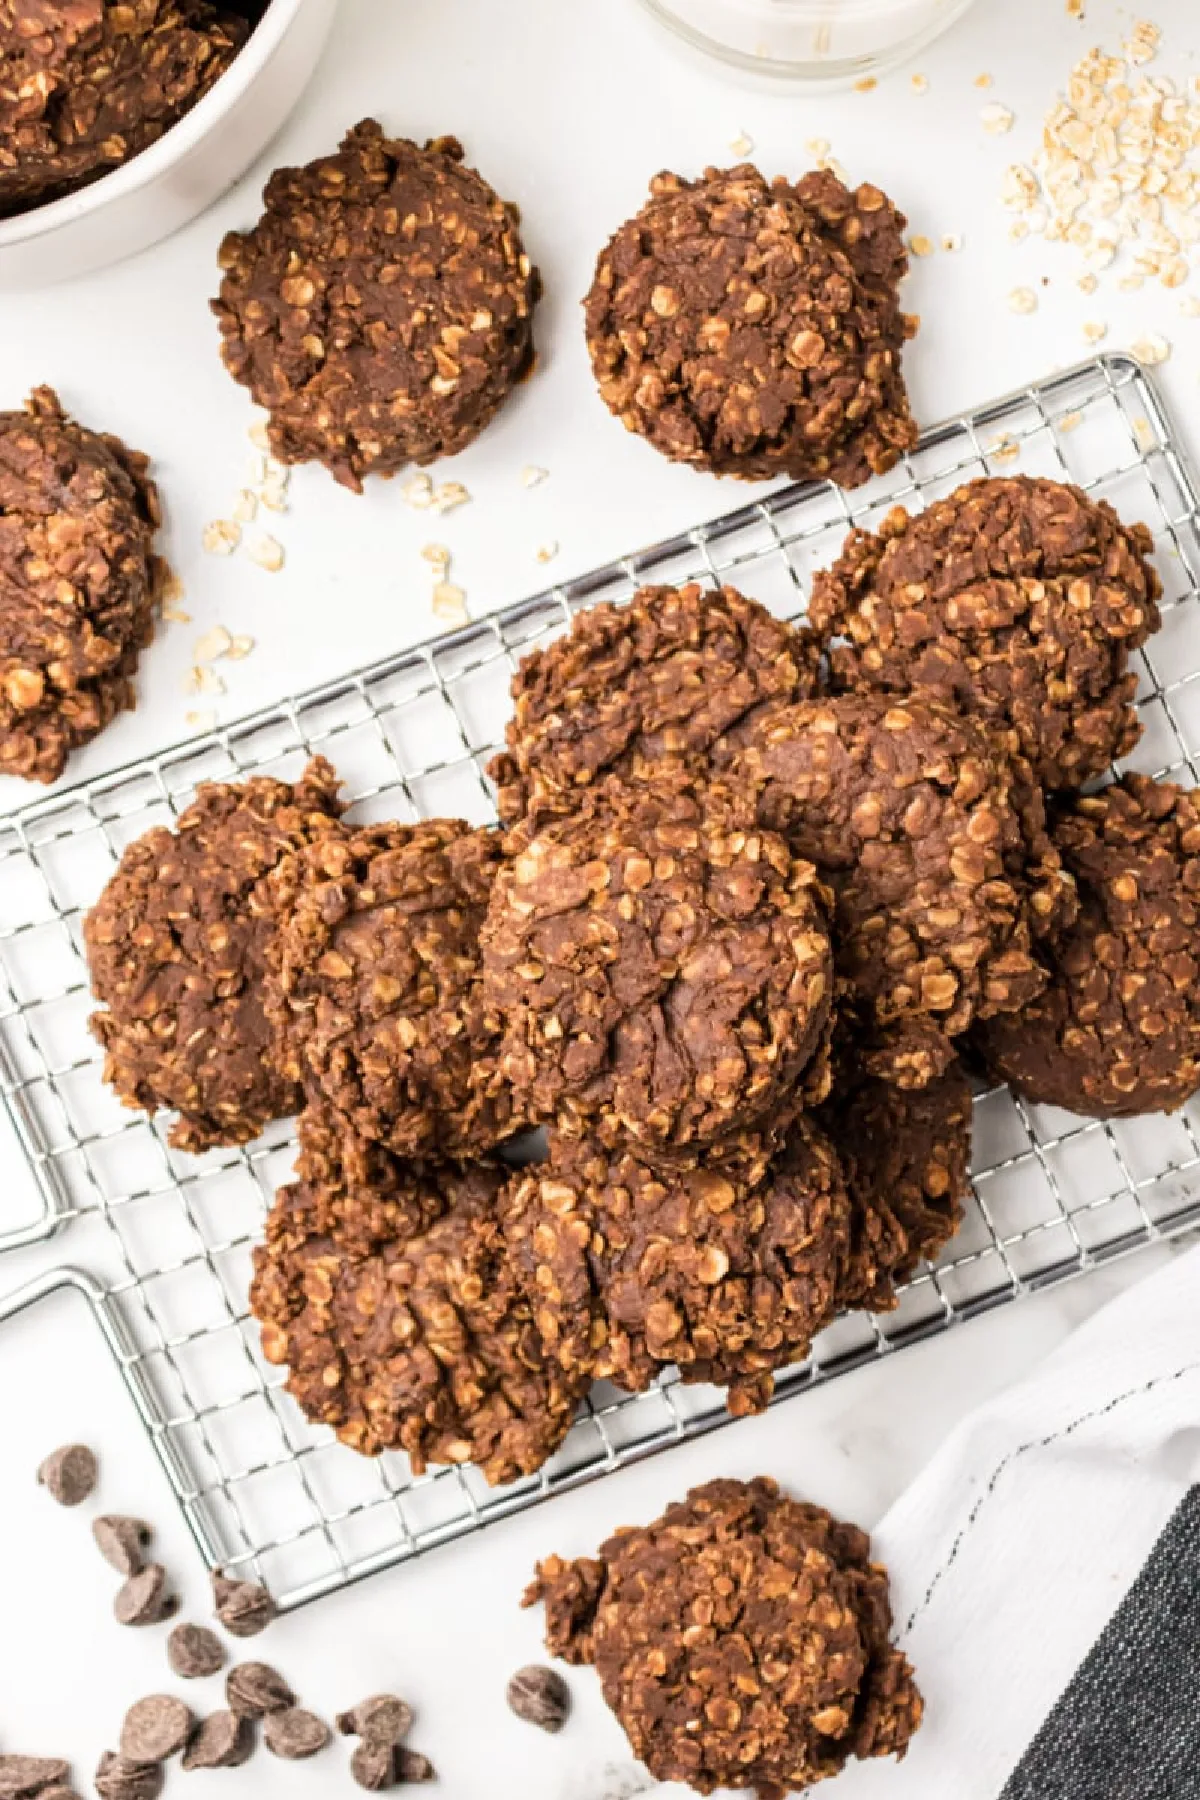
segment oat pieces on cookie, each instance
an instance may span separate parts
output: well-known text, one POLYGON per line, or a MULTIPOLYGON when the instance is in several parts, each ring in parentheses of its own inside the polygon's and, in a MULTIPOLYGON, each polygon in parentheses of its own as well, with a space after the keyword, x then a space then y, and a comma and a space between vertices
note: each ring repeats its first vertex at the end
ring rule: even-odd
POLYGON ((837 1156, 817 1126, 798 1116, 772 1158, 707 1157, 700 1166, 652 1166, 634 1149, 607 1151, 593 1140, 572 1143, 551 1133, 550 1159, 515 1178, 503 1206, 504 1229, 514 1261, 529 1292, 546 1349, 569 1370, 586 1368, 626 1389, 641 1391, 674 1363, 684 1381, 725 1385, 731 1413, 762 1411, 773 1392, 773 1372, 806 1356, 815 1334, 831 1321, 850 1250, 850 1203, 837 1156))
POLYGON ((1013 802, 1011 772, 978 725, 933 701, 865 693, 835 696, 772 711, 734 762, 731 773, 757 797, 758 817, 764 829, 784 833, 796 854, 812 861, 835 893, 833 935, 838 968, 878 1040, 870 1056, 872 1070, 906 1086, 920 1086, 949 1066, 953 1041, 977 1017, 1018 1010, 1044 986, 1046 977, 1032 952, 1040 915, 1061 907, 1062 872, 1051 867, 1027 875, 1020 819, 1013 802))
POLYGON ((1022 476, 972 481, 913 517, 896 507, 877 532, 854 530, 835 565, 815 578, 810 619, 819 635, 846 639, 832 650, 833 680, 838 686, 925 693, 975 716, 1008 751, 1027 759, 1035 781, 1050 789, 1080 786, 1130 750, 1141 733, 1133 703, 1137 681, 1128 659, 1159 625, 1160 578, 1148 559, 1153 540, 1145 525, 1125 526, 1107 502, 1093 500, 1076 487, 1045 479, 1022 476))
POLYGON ((148 148, 204 96, 237 56, 249 33, 248 21, 233 6, 227 10, 195 0, 0 0, 0 217, 42 205, 91 182, 148 148))
POLYGON ((105 1052, 104 1076, 124 1105, 149 1111, 169 1107, 181 1115, 169 1134, 174 1147, 191 1151, 252 1140, 270 1120, 297 1110, 301 1098, 295 1084, 276 1064, 263 1002, 264 957, 275 926, 265 879, 286 854, 337 829, 337 776, 328 763, 317 757, 295 785, 260 776, 238 784, 204 783, 173 831, 159 826, 131 843, 83 928, 93 991, 102 1008, 90 1023, 105 1052))
POLYGON ((344 1443, 365 1454, 403 1448, 418 1475, 431 1463, 476 1463, 491 1483, 504 1483, 538 1469, 565 1437, 588 1380, 570 1377, 546 1357, 528 1304, 508 1265, 494 1205, 503 1174, 480 1165, 458 1171, 442 1168, 436 1177, 451 1209, 423 1235, 405 1243, 386 1239, 352 1248, 313 1211, 323 1200, 303 1182, 282 1190, 268 1219, 265 1244, 256 1252, 251 1307, 263 1328, 264 1355, 289 1367, 287 1387, 310 1420, 330 1425, 344 1443))
POLYGON ((545 1559, 524 1604, 545 1603, 548 1649, 574 1663, 594 1663, 607 1702, 628 1736, 634 1754, 658 1781, 682 1781, 705 1795, 720 1787, 754 1788, 762 1800, 775 1800, 838 1773, 852 1757, 902 1756, 921 1721, 922 1703, 908 1659, 888 1642, 892 1624, 887 1572, 871 1560, 868 1536, 821 1509, 783 1496, 774 1480, 711 1480, 646 1527, 622 1529, 606 1542, 595 1559, 545 1559))
POLYGON ((1103 1119, 1177 1109, 1200 1088, 1200 792, 1132 773, 1095 794, 1062 801, 1051 813, 1052 835, 1080 887, 1079 919, 1048 951, 1051 976, 1045 991, 1013 1018, 989 1020, 975 1038, 990 1070, 1027 1098, 1103 1119))
POLYGON ((301 848, 272 876, 271 898, 280 926, 269 947, 266 1010, 278 1033, 282 1063, 293 1080, 334 1108, 355 1132, 405 1155, 485 1153, 516 1129, 509 1091, 497 1068, 495 1040, 483 1010, 479 978, 479 938, 501 855, 498 833, 436 818, 416 823, 350 827, 301 848))
POLYGON ((153 637, 155 606, 164 571, 152 548, 160 517, 157 490, 147 474, 148 459, 112 436, 90 430, 68 417, 53 390, 43 386, 33 391, 23 411, 0 413, 0 772, 49 783, 61 774, 69 755, 134 703, 133 679, 140 653, 153 637))
POLYGON ((865 184, 852 192, 828 172, 769 183, 751 164, 724 171, 710 169, 696 182, 665 172, 652 181, 650 200, 616 233, 601 255, 585 308, 587 340, 598 389, 611 411, 665 455, 703 470, 753 479, 827 477, 852 487, 889 468, 917 441, 900 368, 901 347, 916 325, 900 309, 896 290, 907 265, 902 236, 905 221, 879 189, 865 184))
POLYGON ((249 232, 229 234, 221 245, 221 296, 214 302, 226 368, 267 411, 271 450, 285 462, 319 460, 345 485, 359 492, 367 474, 391 475, 409 463, 424 464, 466 448, 533 364, 532 317, 540 283, 520 240, 517 215, 463 159, 461 145, 449 137, 425 145, 386 137, 380 124, 366 119, 347 134, 338 152, 301 167, 276 170, 266 186, 264 215, 249 232))
POLYGON ((710 755, 757 707, 811 696, 816 686, 816 654, 813 642, 731 587, 711 591, 693 582, 679 589, 661 586, 642 587, 626 607, 605 603, 580 611, 565 637, 524 657, 511 685, 515 710, 506 730, 506 751, 490 765, 502 820, 511 825, 542 800, 573 799, 609 774, 638 782, 654 779, 667 763, 704 770, 710 755))
POLYGON ((832 963, 821 889, 811 865, 792 854, 780 837, 750 824, 737 798, 665 778, 644 790, 609 782, 580 810, 548 822, 497 876, 482 939, 484 1000, 501 1025, 500 1070, 513 1087, 515 1108, 529 1119, 553 1120, 570 1136, 596 1131, 607 1140, 627 1138, 664 1155, 695 1154, 764 1118, 781 1104, 823 1044, 831 1001, 832 963))

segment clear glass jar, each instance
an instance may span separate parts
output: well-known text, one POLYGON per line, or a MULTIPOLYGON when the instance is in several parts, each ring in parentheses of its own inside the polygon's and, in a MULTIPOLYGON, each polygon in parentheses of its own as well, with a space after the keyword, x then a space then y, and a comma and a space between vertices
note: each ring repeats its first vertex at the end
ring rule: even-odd
POLYGON ((719 57, 748 73, 822 86, 855 80, 908 59, 962 16, 975 0, 642 0, 647 9, 696 48, 719 57))

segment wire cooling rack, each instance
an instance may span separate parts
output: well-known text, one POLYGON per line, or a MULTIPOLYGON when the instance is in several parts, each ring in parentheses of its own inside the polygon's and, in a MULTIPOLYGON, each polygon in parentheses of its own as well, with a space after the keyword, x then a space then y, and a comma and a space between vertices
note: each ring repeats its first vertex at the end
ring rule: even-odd
MULTIPOLYGON (((821 485, 789 488, 673 540, 214 733, 32 805, 0 825, 0 1089, 37 1181, 38 1211, 24 1217, 13 1195, 0 1196, 0 1248, 51 1235, 69 1223, 82 1267, 50 1272, 0 1304, 0 1320, 65 1285, 84 1298, 119 1365, 207 1563, 256 1573, 287 1609, 725 1421, 721 1395, 667 1378, 641 1397, 598 1388, 560 1453, 538 1476, 492 1492, 473 1469, 445 1469, 415 1481, 403 1456, 363 1460, 303 1420, 261 1352, 246 1306, 251 1250, 276 1187, 291 1173, 291 1127, 281 1124, 245 1150, 192 1157, 169 1149, 163 1123, 121 1110, 100 1081, 100 1055, 85 1030, 89 1004, 80 923, 129 840, 183 810, 199 781, 263 771, 291 778, 316 750, 336 763, 362 820, 451 813, 482 823, 494 816, 484 768, 508 717, 508 680, 521 654, 561 632, 579 607, 629 596, 642 581, 729 580, 785 617, 801 614, 812 571, 833 559, 850 523, 870 523, 896 500, 917 507, 974 475, 1020 471, 1070 479, 1152 526, 1166 593, 1163 627, 1140 659, 1143 736, 1131 764, 1194 784, 1200 747, 1200 500, 1153 384, 1133 360, 1107 356, 940 426, 891 475, 849 495, 821 485)), ((1106 1125, 1023 1104, 1001 1087, 976 1097, 973 1199, 964 1226, 935 1269, 920 1271, 891 1315, 846 1317, 820 1338, 810 1361, 780 1377, 779 1399, 1200 1220, 1200 1104, 1173 1116, 1106 1125)))

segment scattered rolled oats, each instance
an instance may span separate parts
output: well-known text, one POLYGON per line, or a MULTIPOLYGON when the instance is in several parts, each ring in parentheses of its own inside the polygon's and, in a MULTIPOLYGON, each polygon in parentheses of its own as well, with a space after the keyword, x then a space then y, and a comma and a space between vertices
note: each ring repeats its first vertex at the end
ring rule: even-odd
POLYGON ((233 519, 219 519, 211 522, 205 527, 202 537, 203 549, 210 554, 226 556, 232 554, 240 542, 242 534, 240 525, 233 519))
POLYGON ((536 465, 526 465, 521 472, 521 482, 524 487, 529 488, 537 486, 548 478, 548 471, 536 465))
POLYGON ((232 644, 231 635, 222 625, 213 628, 196 641, 193 648, 194 661, 199 664, 211 662, 227 654, 232 644))
POLYGON ((245 479, 248 486, 252 488, 257 487, 265 479, 267 459, 262 453, 255 453, 247 459, 245 474, 245 479))
POLYGON ((204 664, 197 664, 190 669, 184 679, 184 693, 190 695, 221 695, 225 693, 225 685, 222 679, 211 666, 204 664))
POLYGON ((1077 285, 1080 291, 1086 295, 1096 292, 1099 284, 1098 277, 1094 272, 1087 272, 1078 278, 1077 285))
POLYGON ((168 622, 179 623, 190 623, 193 615, 169 600, 164 600, 161 605, 161 617, 168 622))
POLYGON ((1066 11, 1068 16, 1082 20, 1085 15, 1085 0, 1066 0, 1066 11))
POLYGON ((251 653, 255 645, 255 640, 251 635, 240 634, 232 637, 230 645, 226 653, 226 660, 242 660, 251 653))
POLYGON ((1180 300, 1180 310, 1183 315, 1195 318, 1200 316, 1200 296, 1189 295, 1180 300))
POLYGON ((449 567, 451 560, 451 553, 446 546, 435 543, 429 543, 422 548, 420 554, 425 561, 435 568, 443 571, 449 567))
POLYGON ((1002 463, 1018 458, 1020 454, 1020 444, 1008 434, 1004 434, 989 451, 989 459, 994 462, 1002 463))
POLYGON ((421 473, 405 483, 401 490, 402 497, 407 504, 417 510, 423 510, 433 506, 433 482, 427 474, 421 473))
POLYGON ((919 72, 911 75, 911 85, 915 93, 923 95, 929 90, 929 78, 924 74, 919 72))
POLYGON ((462 483, 455 481, 449 481, 436 486, 433 491, 431 503, 436 512, 443 514, 471 500, 470 493, 462 483))
POLYGON ((748 157, 754 151, 754 140, 742 129, 730 140, 729 147, 732 152, 740 158, 748 157))
POLYGON ((1135 339, 1131 346, 1131 351, 1138 360, 1149 366, 1156 366, 1168 360, 1172 351, 1171 343, 1159 334, 1151 332, 1135 339))
POLYGON ((964 241, 961 235, 957 233, 948 233, 941 236, 941 248, 946 252, 954 253, 962 250, 964 241))
POLYGON ((435 616, 453 623, 465 623, 468 618, 465 592, 459 587, 447 581, 440 581, 434 586, 432 603, 435 616))
POLYGON ((984 129, 990 135, 1003 135, 1011 130, 1015 121, 1015 116, 1011 109, 997 102, 991 102, 983 107, 980 116, 984 129))
POLYGON ((546 564, 552 561, 559 553, 559 544, 552 540, 538 547, 536 551, 536 560, 541 564, 546 564))
POLYGON ((266 421, 260 419, 254 421, 248 431, 248 436, 255 447, 264 452, 269 451, 270 443, 266 421))
POLYGON ((1062 416, 1058 421, 1058 428, 1061 433, 1068 433, 1075 430, 1082 423, 1083 417, 1082 413, 1078 411, 1072 411, 1062 416))
POLYGON ((193 730, 206 732, 214 729, 217 722, 216 711, 208 710, 201 711, 191 710, 185 713, 185 723, 193 730))
POLYGON ((928 236, 917 234, 909 238, 909 248, 913 255, 921 258, 933 255, 935 247, 932 241, 928 236))
POLYGON ((987 72, 982 72, 975 78, 974 85, 977 89, 985 90, 990 88, 993 84, 993 76, 987 72))
POLYGON ((1008 298, 1008 306, 1011 311, 1020 315, 1026 315, 1034 313, 1038 306, 1038 298, 1034 289, 1027 287, 1017 287, 1010 292, 1008 298))
POLYGON ((868 92, 874 90, 878 85, 877 77, 867 76, 855 81, 854 86, 855 91, 860 92, 868 92))
POLYGON ((1108 323, 1097 320, 1088 320, 1083 323, 1082 329, 1083 335, 1086 341, 1093 344, 1101 342, 1108 334, 1108 323))
POLYGON ((262 506, 268 510, 277 513, 284 513, 288 511, 288 504, 286 494, 286 488, 268 480, 260 490, 259 497, 262 506))
POLYGON ((1153 59, 1157 52, 1161 42, 1161 28, 1153 22, 1146 20, 1140 20, 1135 23, 1130 36, 1122 46, 1126 61, 1133 66, 1139 66, 1153 59))
POLYGON ((246 548, 251 561, 268 572, 278 572, 284 566, 285 556, 283 548, 278 541, 268 535, 262 535, 251 542, 246 548))
POLYGON ((236 522, 244 523, 253 521, 258 509, 258 496, 249 489, 242 489, 239 493, 232 510, 232 517, 236 522))

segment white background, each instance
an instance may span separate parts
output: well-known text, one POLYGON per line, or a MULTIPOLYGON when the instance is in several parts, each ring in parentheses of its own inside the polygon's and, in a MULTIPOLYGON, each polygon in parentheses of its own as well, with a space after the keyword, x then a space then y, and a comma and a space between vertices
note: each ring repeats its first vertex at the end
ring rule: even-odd
MULTIPOLYGON (((740 502, 747 491, 668 466, 609 418, 590 386, 578 311, 598 245, 641 201, 651 173, 731 161, 730 141, 746 131, 766 173, 803 171, 808 138, 827 137, 853 178, 882 183, 929 237, 960 233, 965 249, 917 263, 906 296, 924 324, 906 362, 917 416, 928 422, 1082 357, 1084 317, 1107 318, 1113 348, 1155 329, 1175 344, 1162 378, 1188 435, 1200 449, 1199 328, 1164 290, 1082 296, 1069 250, 1010 241, 995 191, 1005 163, 1028 156, 1051 93, 1088 42, 1116 43, 1134 15, 1103 0, 1089 0, 1084 25, 1067 20, 1060 0, 989 0, 919 63, 930 88, 917 96, 905 71, 869 93, 812 98, 742 89, 718 69, 691 63, 626 0, 346 0, 323 69, 282 138, 232 195, 182 235, 128 264, 65 288, 0 299, 0 404, 13 405, 36 381, 56 384, 70 409, 151 452, 168 506, 167 552, 184 579, 194 626, 168 625, 142 663, 139 706, 77 761, 72 774, 91 773, 180 737, 188 708, 216 706, 225 719, 431 633, 429 577, 418 551, 432 536, 446 543, 475 613, 545 585, 536 548, 557 541, 553 577, 566 576, 740 502), (496 188, 522 205, 527 245, 545 275, 537 371, 478 444, 436 473, 466 482, 473 502, 439 522, 408 510, 395 483, 352 497, 316 468, 294 475, 292 512, 274 526, 289 555, 281 575, 199 553, 203 522, 228 510, 245 468, 249 403, 221 371, 208 304, 222 231, 250 223, 269 167, 329 151, 340 131, 369 112, 414 138, 454 131, 496 188), (226 699, 185 699, 181 687, 195 637, 216 623, 257 639, 255 654, 229 669, 226 699), (978 113, 993 98, 1016 110, 1012 137, 987 137, 978 113), (1038 313, 1014 318, 1005 299, 1016 284, 1040 288, 1038 313), (528 462, 551 472, 534 491, 519 482, 528 462)), ((774 1473, 797 1491, 872 1524, 967 1408, 1028 1369, 1082 1314, 1153 1263, 1158 1252, 996 1317, 426 1559, 289 1620, 258 1645, 326 1715, 373 1689, 399 1687, 419 1710, 414 1742, 433 1756, 452 1800, 607 1800, 624 1791, 605 1771, 631 1766, 588 1672, 574 1674, 575 1719, 554 1741, 510 1719, 502 1703, 506 1675, 538 1653, 538 1620, 515 1605, 538 1554, 588 1551, 616 1524, 648 1517, 693 1481, 715 1473, 774 1473)), ((168 1682, 160 1632, 120 1632, 107 1616, 112 1577, 92 1549, 84 1516, 58 1512, 31 1482, 38 1458, 63 1438, 89 1438, 104 1452, 103 1508, 145 1511, 160 1524, 163 1552, 200 1618, 204 1583, 157 1466, 76 1304, 66 1298, 27 1314, 0 1334, 0 1519, 5 1535, 0 1611, 0 1749, 71 1755, 83 1783, 131 1700, 168 1682)), ((317 1795, 348 1784, 341 1748, 306 1767, 262 1757, 242 1772, 190 1777, 196 1794, 317 1795)), ((1190 75, 1200 38, 1192 0, 1157 0, 1167 45, 1160 67, 1190 75)), ((0 1292, 44 1266, 45 1251, 6 1258, 0 1292)), ((0 1142, 6 1196, 26 1178, 0 1142)), ((0 808, 30 795, 0 783, 0 808)))

